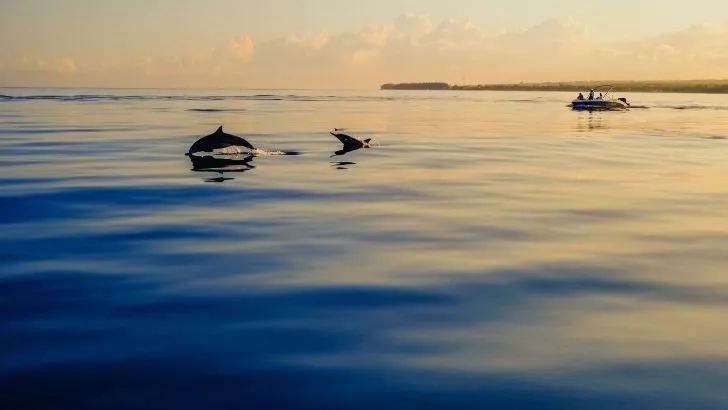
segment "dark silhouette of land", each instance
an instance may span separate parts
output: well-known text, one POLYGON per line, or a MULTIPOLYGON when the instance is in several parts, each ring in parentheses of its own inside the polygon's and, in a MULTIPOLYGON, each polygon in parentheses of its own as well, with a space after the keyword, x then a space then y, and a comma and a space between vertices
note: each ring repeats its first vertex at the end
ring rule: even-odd
POLYGON ((621 92, 648 92, 671 93, 697 93, 728 94, 728 79, 715 79, 711 80, 684 80, 662 81, 580 81, 558 82, 495 84, 463 85, 452 85, 442 82, 396 83, 389 83, 381 85, 380 89, 385 90, 457 90, 476 91, 480 90, 501 91, 560 91, 577 92, 587 90, 592 87, 607 84, 613 85, 621 92))
POLYGON ((380 88, 383 90, 391 89, 392 90, 450 90, 456 87, 444 82, 421 82, 417 83, 391 83, 383 84, 380 88))

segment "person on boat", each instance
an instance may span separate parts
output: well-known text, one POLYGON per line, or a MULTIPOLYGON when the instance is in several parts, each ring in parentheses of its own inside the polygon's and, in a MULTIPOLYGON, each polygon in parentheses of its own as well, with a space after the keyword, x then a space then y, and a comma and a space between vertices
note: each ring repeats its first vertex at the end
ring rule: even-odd
POLYGON ((603 95, 600 91, 598 98, 596 99, 601 100, 602 100, 603 96, 603 95))
POLYGON ((580 92, 578 95, 577 100, 584 100, 584 97, 582 93, 580 92))
POLYGON ((594 100, 594 89, 591 89, 589 93, 589 95, 588 99, 590 100, 594 100))

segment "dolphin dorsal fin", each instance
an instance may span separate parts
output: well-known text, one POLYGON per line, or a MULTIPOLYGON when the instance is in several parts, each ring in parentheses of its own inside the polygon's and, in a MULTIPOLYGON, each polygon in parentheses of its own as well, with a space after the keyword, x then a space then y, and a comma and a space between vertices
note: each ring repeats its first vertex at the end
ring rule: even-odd
POLYGON ((216 131, 215 133, 218 134, 222 134, 223 132, 223 126, 221 125, 216 131))

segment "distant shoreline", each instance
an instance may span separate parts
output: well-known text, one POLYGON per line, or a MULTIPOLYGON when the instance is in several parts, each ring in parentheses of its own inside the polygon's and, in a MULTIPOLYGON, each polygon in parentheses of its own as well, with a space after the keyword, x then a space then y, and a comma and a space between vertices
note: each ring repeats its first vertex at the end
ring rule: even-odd
POLYGON ((380 86, 380 90, 437 90, 460 91, 546 91, 583 92, 600 85, 613 85, 618 92, 682 93, 721 94, 728 94, 728 80, 717 79, 715 80, 684 80, 662 81, 597 81, 591 82, 583 81, 561 82, 526 83, 463 85, 453 85, 443 82, 386 83, 380 86))

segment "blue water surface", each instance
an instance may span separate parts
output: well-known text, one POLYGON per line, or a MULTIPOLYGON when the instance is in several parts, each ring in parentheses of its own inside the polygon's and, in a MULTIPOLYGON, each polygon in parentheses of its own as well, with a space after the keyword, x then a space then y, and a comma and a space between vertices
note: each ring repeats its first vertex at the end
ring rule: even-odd
POLYGON ((641 94, 627 96, 641 108, 623 112, 582 113, 568 110, 569 93, 490 92, 0 89, 0 409, 656 409, 728 409, 728 105, 722 96, 641 94), (256 157, 230 156, 224 167, 196 166, 185 153, 194 141, 220 127, 263 149, 256 157), (328 133, 336 127, 374 142, 376 146, 334 156, 341 144, 328 133), (274 155, 279 151, 295 151, 301 155, 274 155))

